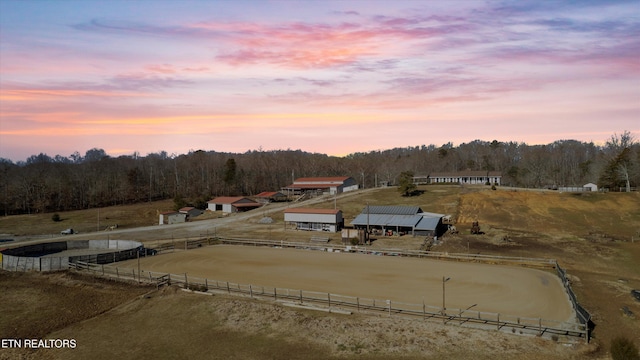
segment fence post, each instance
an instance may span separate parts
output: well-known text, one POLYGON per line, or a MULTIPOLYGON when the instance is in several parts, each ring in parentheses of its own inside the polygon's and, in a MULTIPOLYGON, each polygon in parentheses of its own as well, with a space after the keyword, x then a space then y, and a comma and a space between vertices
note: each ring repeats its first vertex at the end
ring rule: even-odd
POLYGON ((389 304, 388 308, 389 312, 389 316, 391 316, 391 300, 387 300, 388 306, 389 304))
POLYGON ((304 303, 303 302, 302 290, 300 290, 300 304, 304 303))
POLYGON ((541 335, 542 333, 542 322, 540 317, 539 319, 539 331, 541 335))
POLYGON ((360 312, 359 299, 360 298, 356 297, 357 307, 357 311, 360 312))
POLYGON ((205 277, 205 288, 208 292, 208 281, 205 277))
POLYGON ((230 290, 229 283, 227 280, 226 284, 228 293, 230 294, 230 290))
POLYGON ((278 288, 274 287, 274 300, 277 301, 277 289, 278 288))
POLYGON ((116 268, 116 274, 118 280, 119 278, 119 272, 117 266, 116 268))
POLYGON ((187 273, 185 273, 185 289, 188 289, 188 284, 187 273))
POLYGON ((326 294, 328 295, 328 305, 330 309, 331 306, 331 300, 330 293, 326 294))
POLYGON ((250 283, 249 287, 250 293, 250 297, 253 299, 252 285, 250 283))
POLYGON ((135 281, 135 269, 132 269, 132 276, 135 281))
POLYGON ((102 276, 106 275, 105 274, 104 268, 104 264, 102 264, 102 276))
POLYGON ((500 330, 500 319, 499 321, 500 317, 500 315, 498 312, 497 317, 497 330, 500 330))

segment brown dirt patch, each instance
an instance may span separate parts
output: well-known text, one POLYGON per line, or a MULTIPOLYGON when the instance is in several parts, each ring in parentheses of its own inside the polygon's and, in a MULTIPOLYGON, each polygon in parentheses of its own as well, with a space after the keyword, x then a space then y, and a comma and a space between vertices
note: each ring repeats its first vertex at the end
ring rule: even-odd
MULTIPOLYGON (((464 309, 474 304, 474 311, 498 313, 520 317, 539 318, 563 322, 573 319, 573 311, 562 285, 555 274, 530 268, 408 258, 345 253, 333 253, 305 250, 225 245, 219 245, 165 254, 140 259, 141 270, 177 274, 189 273, 189 276, 256 286, 275 287, 287 289, 312 291, 372 299, 397 301, 410 304, 425 304, 440 307, 442 303, 442 276, 450 277, 446 287, 446 307, 453 309, 464 309)), ((137 266, 137 260, 128 260, 117 265, 132 268, 137 266)))
MULTIPOLYGON (((0 339, 41 339, 53 332, 102 314, 119 305, 149 291, 150 287, 144 287, 106 280, 80 274, 65 272, 44 274, 40 273, 19 273, 0 271, 0 303, 2 307, 0 319, 0 339)), ((12 358, 11 351, 3 349, 0 353, 0 358, 12 358)))
POLYGON ((205 296, 165 290, 147 298, 141 298, 111 311, 108 316, 97 317, 83 323, 71 326, 50 335, 57 338, 75 338, 78 344, 76 349, 37 351, 38 358, 67 359, 157 358, 264 359, 284 358, 297 359, 442 359, 459 358, 492 359, 578 359, 593 350, 592 346, 562 344, 533 337, 516 336, 494 332, 478 331, 435 323, 382 316, 325 314, 309 310, 292 309, 275 303, 219 295, 205 296))

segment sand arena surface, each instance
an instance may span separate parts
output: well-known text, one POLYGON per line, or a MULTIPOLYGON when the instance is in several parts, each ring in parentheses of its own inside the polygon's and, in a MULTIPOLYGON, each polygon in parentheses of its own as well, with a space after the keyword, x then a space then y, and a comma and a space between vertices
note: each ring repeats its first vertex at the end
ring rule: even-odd
MULTIPOLYGON (((140 259, 140 270, 176 274, 187 274, 188 276, 258 286, 308 290, 365 298, 420 304, 424 301, 427 305, 442 306, 442 276, 451 278, 446 283, 446 308, 465 309, 476 303, 472 310, 559 321, 567 321, 574 318, 573 309, 560 280, 554 273, 530 268, 412 258, 346 253, 334 253, 306 250, 225 245, 217 245, 192 250, 167 253, 140 259)), ((130 260, 116 264, 123 267, 137 268, 137 260, 130 260)))

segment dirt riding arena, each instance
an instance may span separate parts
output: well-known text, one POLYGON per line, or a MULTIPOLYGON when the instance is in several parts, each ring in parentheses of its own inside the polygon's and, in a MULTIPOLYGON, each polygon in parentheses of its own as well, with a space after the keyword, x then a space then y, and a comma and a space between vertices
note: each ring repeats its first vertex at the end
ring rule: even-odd
MULTIPOLYGON (((217 245, 186 251, 178 251, 140 259, 140 270, 176 274, 185 274, 189 276, 259 286, 323 292, 358 297, 389 300, 395 302, 441 306, 443 299, 443 277, 450 279, 445 283, 445 308, 467 309, 472 306, 474 311, 491 312, 522 317, 540 318, 562 322, 571 321, 576 317, 560 279, 554 273, 530 268, 496 265, 443 261, 401 257, 291 249, 225 245, 217 245)), ((134 268, 138 266, 137 259, 118 263, 118 266, 134 268)))

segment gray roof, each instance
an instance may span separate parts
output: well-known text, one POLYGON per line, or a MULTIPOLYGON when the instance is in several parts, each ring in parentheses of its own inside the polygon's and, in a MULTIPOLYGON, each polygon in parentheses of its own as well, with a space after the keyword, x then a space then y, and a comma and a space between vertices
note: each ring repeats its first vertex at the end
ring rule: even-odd
POLYGON ((377 206, 369 205, 371 206, 366 206, 363 210, 361 214, 366 214, 367 212, 370 214, 375 214, 398 215, 415 215, 423 211, 419 207, 415 206, 377 206))
POLYGON ((352 221, 352 225, 367 226, 365 225, 391 227, 409 227, 414 228, 417 230, 435 230, 440 221, 441 217, 436 217, 417 215, 398 215, 376 214, 368 214, 360 214, 352 221))
POLYGON ((413 215, 399 215, 377 214, 368 214, 360 214, 352 221, 352 225, 359 225, 366 226, 367 224, 371 225, 380 226, 390 226, 413 227, 420 220, 421 216, 413 215))
POLYGON ((439 223, 441 218, 439 217, 422 217, 422 218, 415 226, 415 230, 435 230, 437 227, 439 223))
POLYGON ((441 218, 445 216, 445 214, 434 213, 430 212, 422 212, 418 214, 421 215, 425 217, 430 217, 441 218))

